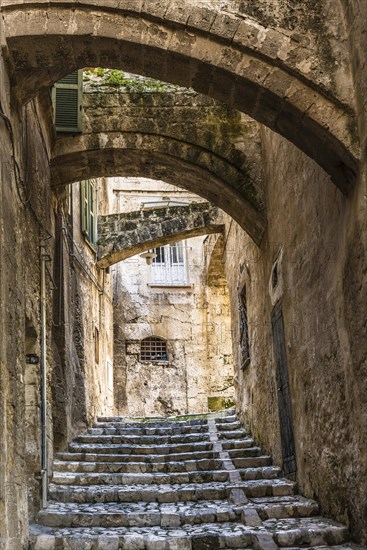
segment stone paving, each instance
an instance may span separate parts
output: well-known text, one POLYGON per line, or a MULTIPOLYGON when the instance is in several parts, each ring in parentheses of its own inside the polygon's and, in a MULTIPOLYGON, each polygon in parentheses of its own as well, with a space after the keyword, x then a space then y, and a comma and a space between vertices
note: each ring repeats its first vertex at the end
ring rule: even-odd
POLYGON ((271 465, 271 458, 264 455, 242 428, 232 411, 187 419, 159 419, 135 421, 116 417, 99 419, 86 433, 76 438, 69 446, 68 452, 60 453, 55 457, 53 478, 49 488, 49 506, 38 514, 37 524, 30 527, 30 550, 74 549, 79 550, 196 550, 237 549, 273 550, 279 548, 331 547, 337 550, 346 550, 356 546, 346 544, 350 539, 347 527, 320 516, 317 503, 296 494, 296 483, 282 477, 280 469, 271 465))

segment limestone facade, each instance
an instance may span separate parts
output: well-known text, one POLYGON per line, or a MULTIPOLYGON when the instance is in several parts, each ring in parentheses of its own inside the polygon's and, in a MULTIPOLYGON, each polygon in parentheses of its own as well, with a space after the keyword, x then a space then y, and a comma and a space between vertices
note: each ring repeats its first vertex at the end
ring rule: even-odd
MULTIPOLYGON (((212 289, 207 285, 204 241, 206 236, 182 240, 182 251, 174 254, 182 254, 182 265, 174 266, 168 257, 170 244, 165 247, 166 261, 164 265, 158 264, 148 265, 143 258, 137 255, 111 266, 114 282, 114 344, 115 406, 118 414, 136 416, 167 415, 204 412, 211 408, 222 408, 233 404, 233 369, 228 288, 224 280, 219 288, 212 289), (152 336, 161 338, 167 342, 167 361, 149 361, 141 359, 141 341, 152 336)), ((144 179, 116 179, 110 183, 111 195, 111 212, 140 212, 148 217, 134 215, 133 220, 140 219, 139 231, 143 234, 145 221, 149 226, 152 215, 164 221, 166 209, 162 208, 161 218, 159 218, 159 204, 174 203, 190 204, 194 201, 199 203, 190 207, 181 206, 184 210, 183 219, 189 228, 191 219, 188 213, 204 210, 200 207, 200 198, 186 191, 165 183, 144 179)), ((178 212, 180 206, 170 208, 178 212)))

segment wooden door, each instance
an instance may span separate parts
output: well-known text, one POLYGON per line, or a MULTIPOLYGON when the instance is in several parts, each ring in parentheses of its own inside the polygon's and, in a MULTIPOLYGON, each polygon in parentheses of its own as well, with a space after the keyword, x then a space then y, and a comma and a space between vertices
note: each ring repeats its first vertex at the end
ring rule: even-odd
POLYGON ((295 444, 293 427, 292 410, 291 395, 290 391, 287 360, 285 338, 284 325, 281 303, 278 303, 274 308, 272 315, 272 325, 274 352, 276 367, 276 376, 278 395, 278 406, 282 449, 283 465, 283 470, 285 475, 294 479, 296 474, 296 461, 295 444))

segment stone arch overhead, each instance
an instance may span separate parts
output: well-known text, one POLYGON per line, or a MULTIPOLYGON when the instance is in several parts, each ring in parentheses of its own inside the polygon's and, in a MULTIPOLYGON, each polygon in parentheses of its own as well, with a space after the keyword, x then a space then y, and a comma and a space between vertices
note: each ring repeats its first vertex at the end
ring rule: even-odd
POLYGON ((102 135, 100 147, 93 136, 93 147, 88 145, 88 137, 84 136, 76 137, 73 142, 73 149, 66 154, 55 157, 52 163, 51 176, 55 185, 71 183, 92 177, 110 177, 115 176, 146 177, 163 181, 189 190, 212 202, 233 217, 258 245, 265 230, 265 219, 262 213, 246 199, 243 193, 233 185, 229 185, 227 181, 243 183, 243 174, 225 160, 195 145, 160 136, 137 134, 128 134, 114 133, 108 136, 102 135))
MULTIPOLYGON (((51 164, 52 185, 56 186, 98 175, 110 175, 135 175, 143 170, 142 157, 137 158, 135 169, 131 166, 133 158, 139 150, 144 155, 150 155, 150 166, 159 156, 165 164, 164 179, 191 190, 216 204, 236 217, 241 216, 241 224, 258 243, 261 237, 256 228, 261 230, 264 193, 262 182, 262 172, 259 125, 238 111, 230 110, 224 105, 209 98, 189 91, 157 93, 130 94, 99 89, 84 95, 84 126, 82 135, 58 137, 54 149, 51 164), (176 163, 182 167, 178 172, 176 163), (187 172, 182 174, 184 164, 187 172), (247 226, 244 219, 247 213, 247 226)), ((156 174, 159 163, 155 167, 156 174)))
POLYGON ((224 12, 216 2, 196 3, 192 0, 180 2, 169 0, 132 0, 116 7, 98 0, 91 4, 51 1, 41 2, 6 0, 1 7, 6 19, 6 41, 10 64, 13 68, 14 92, 21 101, 25 101, 69 72, 86 66, 116 67, 188 87, 221 100, 245 113, 288 139, 321 165, 340 189, 347 194, 353 186, 359 169, 359 151, 354 112, 345 94, 340 94, 324 72, 311 69, 317 65, 317 52, 296 40, 295 36, 273 29, 266 28, 235 10, 236 2, 228 2, 234 13, 224 12))
POLYGON ((193 237, 209 234, 222 232, 224 227, 220 211, 215 207, 206 202, 204 203, 192 203, 187 206, 181 206, 162 208, 102 216, 98 217, 98 264, 100 268, 105 268, 149 249, 193 237))

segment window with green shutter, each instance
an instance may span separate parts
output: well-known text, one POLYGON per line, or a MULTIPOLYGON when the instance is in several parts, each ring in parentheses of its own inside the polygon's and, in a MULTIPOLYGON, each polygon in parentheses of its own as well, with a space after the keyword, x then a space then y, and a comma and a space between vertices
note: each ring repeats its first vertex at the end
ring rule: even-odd
POLYGON ((97 240, 96 221, 97 214, 96 209, 96 195, 95 180, 86 180, 81 182, 80 181, 81 199, 81 229, 83 234, 90 245, 94 248, 97 240))
POLYGON ((82 102, 83 80, 83 70, 77 70, 55 83, 52 90, 52 98, 54 109, 54 120, 56 131, 61 132, 66 132, 77 133, 82 131, 82 102))

